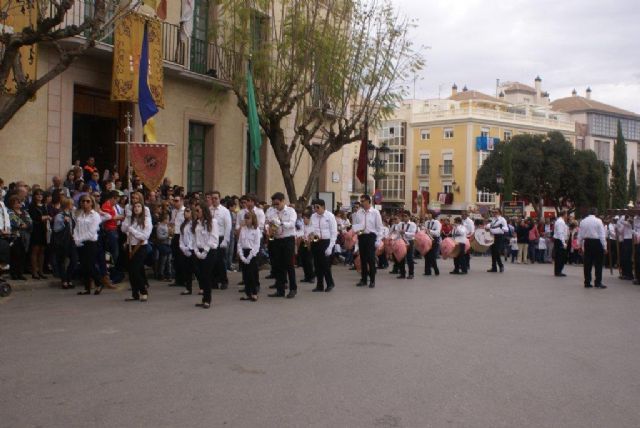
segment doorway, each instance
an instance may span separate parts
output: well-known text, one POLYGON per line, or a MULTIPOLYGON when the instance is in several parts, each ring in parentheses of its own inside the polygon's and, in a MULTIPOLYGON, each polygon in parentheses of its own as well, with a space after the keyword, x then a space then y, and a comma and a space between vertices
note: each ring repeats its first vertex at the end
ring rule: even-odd
POLYGON ((204 172, 205 158, 205 138, 207 125, 205 125, 193 122, 189 122, 189 138, 188 161, 188 175, 187 192, 204 192, 205 170, 204 172))

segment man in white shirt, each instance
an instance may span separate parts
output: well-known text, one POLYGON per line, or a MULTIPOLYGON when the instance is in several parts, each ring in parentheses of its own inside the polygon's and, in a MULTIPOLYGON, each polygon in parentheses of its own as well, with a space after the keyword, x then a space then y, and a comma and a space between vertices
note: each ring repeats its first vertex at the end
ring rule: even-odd
POLYGON ((617 267, 618 262, 617 243, 617 236, 616 225, 619 218, 616 216, 612 218, 605 218, 605 226, 607 235, 608 249, 608 256, 605 261, 608 268, 613 269, 613 267, 617 267))
POLYGON ((321 199, 312 200, 312 206, 315 212, 311 217, 311 224, 313 228, 313 232, 318 239, 312 243, 311 248, 314 258, 317 282, 314 292, 330 292, 335 286, 331 271, 332 261, 331 257, 337 238, 337 223, 334 215, 325 209, 325 201, 321 199), (326 282, 326 289, 324 289, 323 281, 326 282))
POLYGON ((381 216, 379 212, 371 206, 371 199, 370 195, 364 194, 360 198, 360 203, 362 207, 352 216, 353 222, 352 230, 358 234, 358 244, 362 269, 361 270, 361 281, 356 285, 363 287, 367 285, 367 276, 369 279, 369 288, 375 288, 376 264, 375 250, 381 239, 383 227, 381 216))
MULTIPOLYGON (((474 234, 475 230, 475 226, 474 222, 468 215, 468 211, 462 211, 461 214, 462 224, 466 230, 466 235, 467 239, 471 240, 471 239, 474 234)), ((466 271, 470 270, 470 263, 471 251, 465 253, 464 257, 464 261, 466 265, 466 271)))
POLYGON ((603 289, 608 288, 602 282, 602 269, 604 256, 606 253, 606 237, 605 228, 601 220, 596 217, 598 210, 594 208, 590 210, 589 215, 580 222, 577 241, 584 254, 584 288, 591 288, 591 268, 595 267, 595 287, 603 289))
POLYGON ((633 262, 634 268, 634 276, 635 278, 633 283, 640 286, 640 215, 636 214, 633 219, 633 236, 634 254, 635 258, 633 262))
POLYGON ((502 215, 500 209, 496 208, 492 212, 492 216, 486 227, 494 237, 494 243, 490 246, 492 261, 492 265, 488 272, 497 272, 499 267, 500 273, 504 272, 504 266, 501 257, 503 253, 504 239, 504 235, 509 231, 509 227, 506 221, 502 215))
POLYGON ((219 245, 216 251, 214 266, 213 284, 211 288, 215 289, 219 288, 223 290, 228 288, 228 280, 226 268, 226 252, 229 245, 232 228, 232 221, 230 212, 226 207, 221 204, 221 195, 219 191, 215 190, 207 193, 206 197, 212 217, 213 221, 217 222, 217 228, 219 235, 219 245))
MULTIPOLYGON (((170 217, 170 226, 173 230, 173 235, 171 245, 173 260, 173 264, 175 275, 175 281, 171 286, 185 287, 187 280, 184 276, 185 271, 184 266, 187 260, 179 246, 181 230, 181 226, 184 221, 184 212, 185 208, 183 202, 183 198, 179 195, 171 196, 171 201, 173 205, 170 217)), ((187 279, 190 283, 191 278, 187 279)))
POLYGON ((441 230, 442 226, 439 220, 433 218, 432 213, 427 213, 426 217, 427 219, 424 226, 427 232, 430 236, 432 240, 432 246, 429 252, 425 256, 425 271, 423 275, 430 276, 433 269, 435 275, 439 276, 439 270, 437 264, 437 257, 439 253, 439 249, 441 236, 441 230))
POLYGON ((556 220, 554 224, 553 239, 554 237, 554 275, 557 277, 564 277, 567 275, 562 272, 566 261, 567 252, 568 228, 566 224, 567 212, 562 210, 559 217, 556 220))
POLYGON ((273 238, 270 250, 276 282, 275 286, 276 292, 267 296, 272 297, 285 297, 285 283, 288 276, 289 286, 289 292, 286 296, 289 300, 293 298, 297 295, 297 287, 295 269, 293 258, 295 250, 295 226, 297 218, 297 214, 294 208, 287 206, 284 201, 284 193, 278 192, 272 195, 272 206, 267 210, 266 217, 265 229, 273 238))
POLYGON ((407 253, 404 260, 400 261, 400 274, 397 279, 404 279, 402 278, 413 279, 414 277, 414 251, 415 235, 417 231, 417 226, 410 218, 410 214, 408 211, 404 211, 401 216, 402 220, 401 224, 401 234, 408 245, 407 253), (406 276, 406 269, 405 265, 408 265, 409 276, 406 276))
POLYGON ((620 251, 619 256, 621 272, 621 279, 626 280, 633 280, 632 256, 633 240, 633 227, 632 220, 626 215, 620 215, 617 224, 617 228, 618 238, 620 242, 620 251))

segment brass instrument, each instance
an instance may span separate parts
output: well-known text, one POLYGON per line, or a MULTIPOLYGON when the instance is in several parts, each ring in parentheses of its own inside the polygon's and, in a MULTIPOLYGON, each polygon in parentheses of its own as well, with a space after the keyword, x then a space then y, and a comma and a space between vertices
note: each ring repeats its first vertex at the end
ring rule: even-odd
POLYGON ((273 221, 273 220, 269 220, 271 221, 268 221, 268 232, 267 232, 269 241, 273 241, 275 238, 275 234, 278 232, 280 225, 273 221))

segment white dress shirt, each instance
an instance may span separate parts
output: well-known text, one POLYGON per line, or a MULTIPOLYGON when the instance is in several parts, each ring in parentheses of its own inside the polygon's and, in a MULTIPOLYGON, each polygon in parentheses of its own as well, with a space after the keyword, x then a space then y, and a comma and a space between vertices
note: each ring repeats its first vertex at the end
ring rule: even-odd
POLYGON ((180 234, 179 246, 181 251, 186 257, 190 257, 192 255, 193 237, 193 233, 191 227, 191 220, 185 226, 183 230, 180 234))
POLYGON ((321 240, 329 239, 329 245, 326 252, 332 251, 337 238, 337 223, 334 215, 330 212, 325 210, 323 214, 321 215, 317 213, 312 214, 311 219, 311 225, 313 226, 314 232, 321 240))
POLYGON ((455 225, 452 231, 454 241, 458 244, 465 244, 467 239, 467 235, 468 229, 462 224, 458 225, 455 225))
POLYGON ((351 225, 348 219, 338 218, 336 218, 336 220, 338 227, 338 231, 341 232, 346 231, 349 226, 351 225))
POLYGON ((75 222, 75 228, 73 232, 73 236, 76 246, 80 247, 86 241, 96 242, 98 238, 98 233, 102 219, 96 211, 92 210, 88 214, 83 211, 76 215, 75 222))
POLYGON ((467 235, 468 237, 474 234, 475 230, 475 225, 472 219, 468 217, 466 219, 462 219, 462 224, 465 228, 467 231, 467 235))
POLYGON ((222 205, 218 205, 217 207, 211 206, 210 209, 213 218, 218 224, 218 230, 219 236, 223 237, 223 241, 218 245, 223 248, 227 247, 230 240, 231 231, 232 227, 232 221, 230 212, 227 208, 222 205))
POLYGON ((259 253, 262 234, 261 230, 256 228, 251 228, 243 226, 240 231, 237 247, 237 253, 241 261, 246 264, 249 264, 251 260, 259 253), (245 258, 244 255, 244 249, 249 249, 250 251, 249 255, 245 258))
POLYGON ((625 219, 625 216, 621 215, 618 221, 617 228, 618 226, 618 236, 621 240, 625 240, 632 239, 633 235, 633 227, 631 223, 625 219))
POLYGON ((614 240, 618 239, 617 238, 616 227, 614 223, 609 223, 607 226, 607 239, 614 240))
POLYGON ((367 210, 361 208, 352 216, 353 224, 352 229, 356 232, 361 231, 364 233, 375 233, 378 240, 382 239, 382 233, 383 223, 379 211, 372 207, 367 210))
POLYGON ((599 239, 602 245, 603 249, 607 248, 605 232, 605 228, 601 220, 593 215, 589 215, 580 222, 578 234, 577 238, 579 246, 584 249, 584 245, 583 244, 585 239, 599 239))
MULTIPOLYGON (((265 215, 264 211, 260 208, 254 206, 253 211, 256 216, 258 223, 258 228, 262 231, 265 227, 265 215)), ((238 212, 236 222, 236 230, 240 231, 240 229, 244 224, 245 216, 248 211, 248 208, 243 208, 238 212)))
POLYGON ((179 235, 180 235, 181 231, 181 226, 184 221, 184 214, 185 208, 183 205, 181 208, 177 209, 174 208, 171 213, 170 223, 173 224, 174 232, 174 234, 179 235))
POLYGON ((635 215, 633 219, 633 233, 636 239, 637 242, 639 237, 640 239, 640 217, 639 215, 635 215))
POLYGON ((400 232, 404 239, 408 241, 414 240, 417 231, 417 227, 415 223, 411 221, 407 222, 401 222, 394 225, 394 231, 400 232))
POLYGON ((122 224, 121 229, 127 236, 127 244, 132 245, 146 245, 153 229, 151 218, 145 215, 145 222, 144 226, 139 225, 137 221, 132 221, 132 217, 126 217, 122 224))
POLYGON ((439 239, 441 236, 441 232, 442 226, 440 221, 433 219, 432 219, 425 222, 425 227, 433 239, 439 239))
POLYGON ((563 241, 561 242, 566 242, 568 235, 568 228, 563 218, 559 217, 556 221, 554 225, 553 239, 557 239, 563 241))
POLYGON ((212 227, 210 232, 200 220, 196 226, 192 244, 192 250, 198 259, 202 260, 206 258, 210 250, 216 249, 218 247, 219 239, 218 227, 216 221, 212 221, 212 227))
POLYGON ((489 230, 492 235, 503 235, 509 231, 509 227, 505 219, 501 216, 497 216, 492 218, 489 225, 489 230))
POLYGON ((3 233, 8 234, 11 232, 11 228, 10 217, 7 209, 3 201, 0 201, 0 233, 3 233))
MULTIPOLYGON (((267 211, 266 216, 266 221, 279 225, 279 227, 275 234, 274 238, 278 239, 290 237, 295 237, 295 226, 297 218, 297 214, 294 208, 286 206, 280 210, 279 210, 274 207, 270 207, 267 211)), ((266 224, 264 228, 267 228, 266 224)))

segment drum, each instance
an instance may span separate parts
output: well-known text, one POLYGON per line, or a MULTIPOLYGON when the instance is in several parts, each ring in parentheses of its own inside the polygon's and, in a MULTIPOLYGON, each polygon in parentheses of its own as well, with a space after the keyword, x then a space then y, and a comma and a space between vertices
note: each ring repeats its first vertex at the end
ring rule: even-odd
POLYGON ((487 252, 490 248, 494 241, 494 236, 488 231, 484 229, 477 229, 474 234, 473 239, 471 242, 471 246, 475 252, 482 253, 487 252))
POLYGON ((380 256, 385 253, 385 244, 384 240, 382 240, 376 249, 376 256, 380 256))
POLYGON ((392 240, 389 238, 384 238, 383 241, 384 245, 384 249, 385 255, 387 260, 390 260, 392 256, 392 244, 391 246, 392 240))
POLYGON ((452 238, 447 237, 442 240, 440 246, 440 251, 443 258, 444 259, 450 258, 456 256, 452 255, 452 254, 457 247, 456 243, 455 242, 452 238))
POLYGON ((392 249, 393 255, 396 261, 398 262, 403 261, 407 253, 407 244, 403 239, 399 238, 392 241, 392 249))
POLYGON ((426 232, 422 231, 418 231, 415 236, 415 246, 419 253, 423 256, 431 250, 433 242, 430 236, 426 232))

